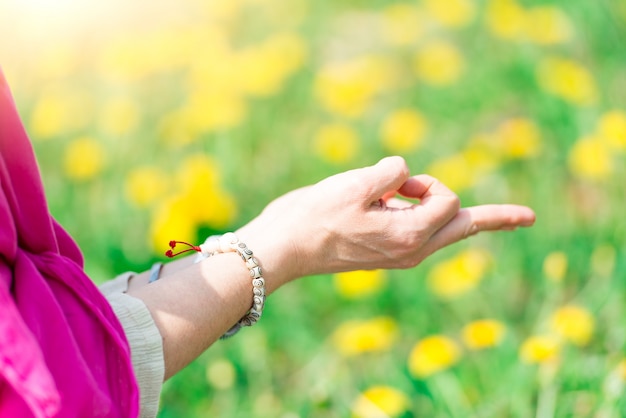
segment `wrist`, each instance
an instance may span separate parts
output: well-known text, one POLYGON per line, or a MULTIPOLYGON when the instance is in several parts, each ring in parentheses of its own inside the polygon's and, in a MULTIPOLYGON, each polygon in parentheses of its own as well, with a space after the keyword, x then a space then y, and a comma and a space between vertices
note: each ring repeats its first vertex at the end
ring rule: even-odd
POLYGON ((301 264, 298 260, 298 255, 294 245, 292 245, 286 234, 282 234, 277 231, 258 233, 251 227, 247 225, 234 232, 241 241, 246 242, 250 249, 254 251, 255 256, 263 270, 268 294, 285 284, 305 274, 301 264))

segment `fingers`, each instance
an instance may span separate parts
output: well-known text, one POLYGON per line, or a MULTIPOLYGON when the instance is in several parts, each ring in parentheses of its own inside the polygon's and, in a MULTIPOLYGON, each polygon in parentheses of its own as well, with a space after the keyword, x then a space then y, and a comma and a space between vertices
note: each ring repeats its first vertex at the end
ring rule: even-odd
POLYGON ((375 201, 387 194, 398 190, 406 182, 409 177, 409 170, 405 160, 401 157, 394 156, 384 158, 375 165, 358 170, 360 176, 359 181, 366 186, 366 198, 372 201, 375 201))
POLYGON ((485 205, 477 206, 461 209, 452 220, 432 235, 428 243, 423 247, 426 255, 430 254, 437 250, 460 240, 484 231, 512 230, 518 227, 525 227, 533 225, 535 221, 535 214, 530 208, 523 206, 508 204, 500 205, 485 205))
POLYGON ((425 232, 430 234, 436 232, 450 221, 458 212, 460 208, 460 202, 458 196, 436 179, 428 175, 420 175, 409 178, 398 191, 403 196, 420 200, 419 204, 415 204, 407 209, 415 226, 417 231, 425 232))

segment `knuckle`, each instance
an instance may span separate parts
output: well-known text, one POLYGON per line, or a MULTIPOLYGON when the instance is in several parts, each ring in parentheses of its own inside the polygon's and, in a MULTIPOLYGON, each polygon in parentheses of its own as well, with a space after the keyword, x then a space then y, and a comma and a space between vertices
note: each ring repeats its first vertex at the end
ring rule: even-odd
POLYGON ((468 226, 465 230, 464 234, 464 238, 467 238, 477 234, 479 231, 480 233, 480 229, 479 225, 473 222, 472 223, 468 225, 468 226))
POLYGON ((456 212, 460 211, 461 205, 461 201, 459 197, 455 194, 453 194, 449 196, 449 205, 450 209, 455 211, 456 212))

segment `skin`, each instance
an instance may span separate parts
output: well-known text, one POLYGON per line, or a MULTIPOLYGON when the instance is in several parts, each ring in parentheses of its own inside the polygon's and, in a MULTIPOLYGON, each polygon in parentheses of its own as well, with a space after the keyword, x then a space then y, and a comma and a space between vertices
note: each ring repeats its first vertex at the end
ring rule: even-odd
MULTIPOLYGON (((252 250, 262 266, 268 295, 295 278, 318 274, 365 269, 405 269, 414 267, 438 249, 483 231, 511 230, 532 225, 536 216, 529 207, 506 204, 461 208, 459 198, 438 180, 424 174, 411 176, 406 163, 401 157, 387 157, 373 166, 349 171, 328 178, 314 185, 292 191, 270 203, 260 215, 234 233, 252 250)), ((248 270, 237 254, 227 252, 195 264, 188 257, 168 263, 163 270, 161 279, 147 286, 148 273, 144 272, 131 280, 128 293, 142 300, 150 311, 163 338, 166 380, 196 358, 247 312, 252 304, 251 284, 248 270)))

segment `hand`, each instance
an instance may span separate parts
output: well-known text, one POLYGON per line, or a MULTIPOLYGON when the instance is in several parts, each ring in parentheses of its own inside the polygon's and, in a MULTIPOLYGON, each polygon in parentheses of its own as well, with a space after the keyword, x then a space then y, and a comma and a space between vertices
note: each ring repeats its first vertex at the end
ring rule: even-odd
POLYGON ((388 157, 373 166, 349 171, 328 178, 314 185, 291 192, 275 200, 253 221, 237 232, 243 242, 247 242, 263 264, 266 276, 279 275, 282 282, 306 275, 363 269, 414 267, 436 250, 482 231, 510 230, 520 226, 531 226, 536 217, 531 209, 516 205, 484 205, 461 209, 458 197, 440 182, 427 174, 410 177, 407 165, 401 157, 388 157))

